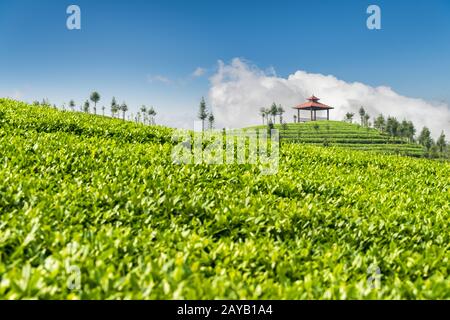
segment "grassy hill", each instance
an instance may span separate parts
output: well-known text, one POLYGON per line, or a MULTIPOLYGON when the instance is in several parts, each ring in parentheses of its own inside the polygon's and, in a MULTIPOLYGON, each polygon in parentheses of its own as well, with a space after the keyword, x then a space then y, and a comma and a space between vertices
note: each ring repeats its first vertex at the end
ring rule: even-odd
MULTIPOLYGON (((373 151, 385 153, 390 153, 413 156, 422 156, 424 153, 422 146, 417 144, 409 143, 402 139, 392 137, 377 130, 372 128, 368 128, 355 124, 337 121, 315 121, 317 122, 295 123, 287 124, 284 128, 278 124, 274 127, 279 130, 282 140, 290 142, 343 147, 358 150, 373 151)), ((256 128, 265 128, 265 126, 257 126, 256 128)))
POLYGON ((180 299, 224 298, 229 299, 353 299, 394 298, 399 299, 450 298, 449 250, 450 163, 337 148, 298 144, 282 144, 278 174, 261 176, 259 165, 176 165, 171 160, 172 129, 145 126, 97 116, 33 106, 0 98, 0 299, 36 298, 45 299, 180 299), (380 275, 379 281, 370 277, 380 275))

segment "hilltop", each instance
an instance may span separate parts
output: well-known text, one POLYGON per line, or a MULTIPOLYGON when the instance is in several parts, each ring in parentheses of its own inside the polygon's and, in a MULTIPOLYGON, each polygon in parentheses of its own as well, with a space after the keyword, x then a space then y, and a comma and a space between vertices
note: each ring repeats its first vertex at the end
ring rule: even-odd
POLYGON ((257 164, 210 165, 174 164, 171 157, 173 130, 163 127, 143 125, 110 118, 32 105, 0 98, 0 299, 359 299, 448 299, 450 291, 449 262, 450 163, 316 145, 282 143, 277 174, 261 175, 257 164))
MULTIPOLYGON (((373 128, 363 127, 361 125, 338 121, 328 121, 317 121, 302 123, 291 123, 284 125, 277 124, 273 127, 279 130, 281 140, 285 142, 301 143, 325 146, 329 146, 342 147, 356 150, 373 151, 384 153, 404 155, 420 157, 424 155, 423 147, 414 143, 410 143, 403 139, 389 135, 373 128)), ((256 126, 251 128, 263 129, 267 126, 256 126)))

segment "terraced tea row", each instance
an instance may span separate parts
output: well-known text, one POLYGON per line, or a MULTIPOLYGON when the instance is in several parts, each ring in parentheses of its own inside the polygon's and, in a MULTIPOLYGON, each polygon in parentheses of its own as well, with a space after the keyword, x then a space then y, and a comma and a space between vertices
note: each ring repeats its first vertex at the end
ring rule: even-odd
MULTIPOLYGON (((412 156, 422 156, 424 153, 423 147, 414 143, 409 143, 403 139, 392 137, 377 130, 359 126, 359 125, 335 121, 316 121, 314 122, 300 123, 281 125, 275 125, 275 128, 279 130, 281 140, 285 142, 313 144, 319 144, 327 146, 333 146, 370 151, 389 153, 394 153, 412 156)), ((265 130, 265 126, 252 127, 252 129, 265 130)))

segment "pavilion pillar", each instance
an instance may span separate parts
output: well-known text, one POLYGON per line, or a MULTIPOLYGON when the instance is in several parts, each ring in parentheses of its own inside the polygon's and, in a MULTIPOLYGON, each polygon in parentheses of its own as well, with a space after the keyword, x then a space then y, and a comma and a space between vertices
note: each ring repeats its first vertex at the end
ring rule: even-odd
POLYGON ((327 120, 329 120, 329 109, 327 109, 327 120))
POLYGON ((314 110, 314 121, 316 121, 317 120, 316 115, 316 110, 314 110))
POLYGON ((313 121, 313 111, 311 107, 310 111, 311 121, 313 121))
POLYGON ((297 109, 298 113, 297 119, 297 123, 301 122, 300 121, 300 109, 297 109))

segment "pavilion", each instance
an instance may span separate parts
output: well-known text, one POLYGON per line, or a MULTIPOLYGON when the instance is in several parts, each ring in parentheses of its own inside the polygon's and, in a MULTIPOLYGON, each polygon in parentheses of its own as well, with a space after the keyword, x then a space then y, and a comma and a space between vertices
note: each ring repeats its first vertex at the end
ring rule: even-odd
POLYGON ((329 120, 329 110, 334 108, 330 106, 317 102, 321 100, 313 95, 311 97, 307 99, 309 101, 294 107, 293 108, 293 109, 297 109, 298 114, 297 119, 298 122, 300 122, 300 110, 309 110, 310 112, 310 117, 311 121, 316 121, 317 119, 316 115, 316 111, 322 111, 326 110, 327 112, 327 120, 329 120))

